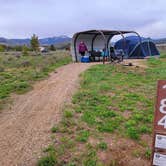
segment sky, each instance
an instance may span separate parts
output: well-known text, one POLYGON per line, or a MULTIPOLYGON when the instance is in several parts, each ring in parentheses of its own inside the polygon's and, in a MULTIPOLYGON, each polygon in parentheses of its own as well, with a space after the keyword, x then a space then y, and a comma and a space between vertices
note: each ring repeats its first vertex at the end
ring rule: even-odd
POLYGON ((0 37, 13 38, 28 38, 35 34, 39 36, 39 38, 50 37, 54 36, 67 35, 71 37, 74 33, 81 31, 92 29, 127 30, 134 30, 141 34, 142 36, 154 38, 161 38, 166 37, 166 0, 0 0, 0 37))

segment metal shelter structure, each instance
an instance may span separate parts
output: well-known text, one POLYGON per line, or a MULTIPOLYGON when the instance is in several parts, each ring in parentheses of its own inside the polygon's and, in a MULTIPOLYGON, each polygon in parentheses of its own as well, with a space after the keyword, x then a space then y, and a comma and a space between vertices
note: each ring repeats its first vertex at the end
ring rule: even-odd
POLYGON ((131 33, 135 33, 138 37, 141 44, 141 39, 140 35, 136 32, 135 31, 131 31, 113 30, 87 30, 89 31, 84 31, 75 33, 72 38, 71 46, 71 50, 72 58, 74 62, 79 62, 80 56, 78 50, 78 46, 81 41, 84 41, 88 49, 89 50, 93 51, 95 47, 96 48, 101 49, 105 48, 107 52, 108 51, 108 47, 111 39, 112 39, 113 36, 117 35, 121 35, 124 41, 123 43, 123 45, 125 49, 126 41, 125 43, 125 38, 124 34, 131 33))

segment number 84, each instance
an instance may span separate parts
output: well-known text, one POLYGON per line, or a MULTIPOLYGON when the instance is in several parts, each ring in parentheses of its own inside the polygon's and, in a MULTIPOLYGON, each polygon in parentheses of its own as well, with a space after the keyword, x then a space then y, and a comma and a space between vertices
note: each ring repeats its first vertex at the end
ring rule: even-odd
MULTIPOLYGON (((166 99, 162 99, 161 102, 161 104, 159 110, 161 113, 166 114, 166 103, 166 99)), ((166 115, 165 116, 161 118, 158 122, 158 125, 164 126, 165 129, 166 127, 166 115)))

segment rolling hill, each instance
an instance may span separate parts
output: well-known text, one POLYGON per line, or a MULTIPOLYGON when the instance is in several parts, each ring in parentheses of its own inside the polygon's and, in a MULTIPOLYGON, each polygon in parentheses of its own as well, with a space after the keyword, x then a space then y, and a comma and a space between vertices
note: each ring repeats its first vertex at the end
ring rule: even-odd
MULTIPOLYGON (((71 38, 67 36, 63 35, 62 36, 58 36, 45 38, 39 39, 40 45, 53 45, 51 44, 55 45, 63 43, 69 43, 71 40, 71 38)), ((26 38, 28 39, 9 39, 1 37, 0 38, 0 44, 9 45, 9 46, 22 45, 30 45, 30 39, 26 38)))

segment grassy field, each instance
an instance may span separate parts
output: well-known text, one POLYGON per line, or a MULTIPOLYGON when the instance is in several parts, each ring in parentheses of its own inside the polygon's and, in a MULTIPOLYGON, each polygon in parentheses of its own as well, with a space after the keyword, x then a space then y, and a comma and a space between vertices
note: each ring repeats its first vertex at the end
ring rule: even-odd
POLYGON ((6 102, 7 104, 9 99, 8 97, 12 94, 10 93, 18 93, 18 94, 26 92, 32 88, 32 83, 37 80, 40 80, 47 77, 50 72, 55 70, 58 67, 66 64, 72 61, 71 60, 71 59, 68 52, 64 51, 58 51, 54 52, 51 52, 46 55, 47 54, 40 55, 36 55, 36 53, 31 53, 33 52, 27 53, 30 55, 22 55, 22 53, 14 52, 12 52, 0 53, 0 104, 0 108, 1 110, 4 106, 6 102))
POLYGON ((119 65, 96 65, 81 75, 80 89, 73 98, 72 104, 65 106, 63 118, 60 124, 53 126, 51 135, 53 142, 48 148, 44 149, 44 157, 40 159, 38 165, 41 166, 52 166, 56 165, 75 166, 81 165, 88 166, 125 166, 128 162, 127 166, 140 165, 149 165, 151 152, 152 134, 152 127, 157 80, 162 79, 166 79, 166 54, 163 52, 161 58, 157 59, 152 58, 146 61, 147 68, 134 67, 130 67, 119 65))

